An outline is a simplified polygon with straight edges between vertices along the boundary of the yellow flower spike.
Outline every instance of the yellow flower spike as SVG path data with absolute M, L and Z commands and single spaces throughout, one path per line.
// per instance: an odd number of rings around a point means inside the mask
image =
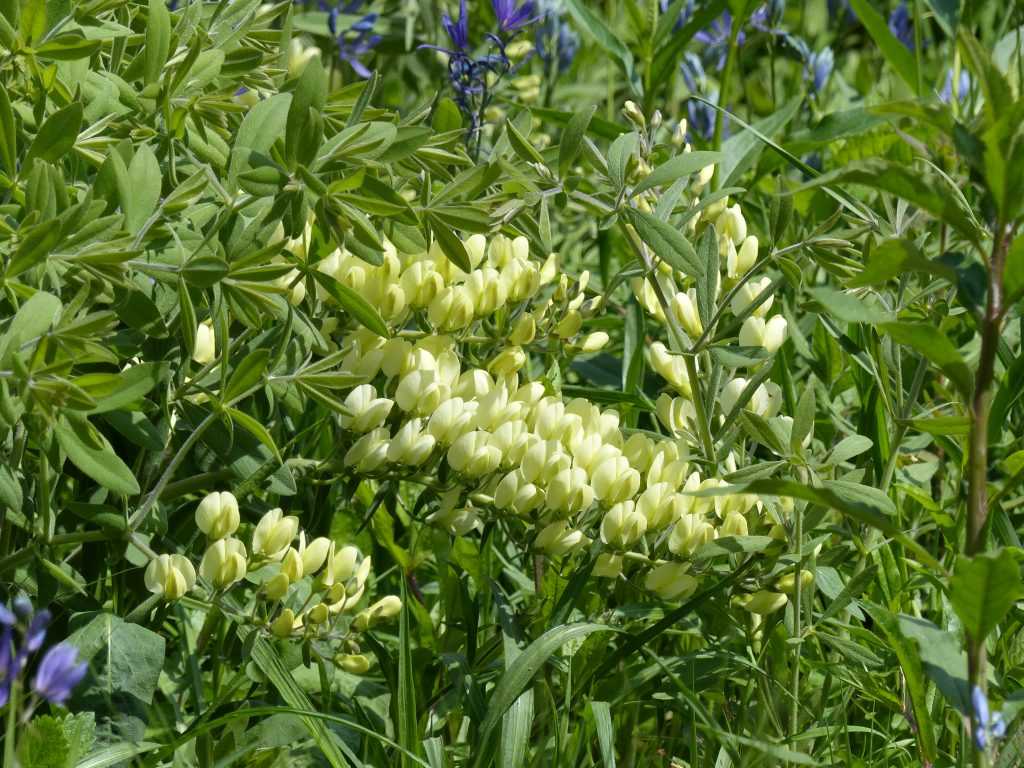
M 163 554 L 151 560 L 145 572 L 144 577 L 145 584 L 148 590 L 155 594 L 161 595 L 167 602 L 176 601 L 194 587 L 196 579 L 196 572 L 192 562 L 182 555 L 175 554 L 171 555 Z
M 197 527 L 211 540 L 221 539 L 234 533 L 240 524 L 240 517 L 238 503 L 234 495 L 229 492 L 213 492 L 204 497 L 197 507 L 195 515 Z
M 520 515 L 525 515 L 541 506 L 544 501 L 544 495 L 537 486 L 527 481 L 519 470 L 515 470 L 506 474 L 499 482 L 495 490 L 494 497 L 495 506 L 499 509 L 510 509 Z
M 282 570 L 264 582 L 262 586 L 262 591 L 264 596 L 268 601 L 275 602 L 281 600 L 288 592 L 290 581 L 288 575 Z
M 204 321 L 197 326 L 195 341 L 192 357 L 193 361 L 201 365 L 205 365 L 211 363 L 216 357 L 216 342 L 215 335 L 211 321 Z
M 526 450 L 523 456 L 520 470 L 526 481 L 531 483 L 536 482 L 545 485 L 558 473 L 571 465 L 571 458 L 563 449 L 559 442 L 551 440 L 537 442 Z
M 446 447 L 451 445 L 460 437 L 472 429 L 478 405 L 477 401 L 466 401 L 458 397 L 454 397 L 439 404 L 433 412 L 427 424 L 426 431 L 441 445 Z
M 694 593 L 699 585 L 698 580 L 687 572 L 689 568 L 688 564 L 671 562 L 655 566 L 647 575 L 644 582 L 645 588 L 664 600 L 679 600 L 684 599 Z
M 450 390 L 436 370 L 414 370 L 403 376 L 397 388 L 394 400 L 401 410 L 415 415 L 426 416 L 433 413 L 448 398 Z
M 602 541 L 611 546 L 621 550 L 627 549 L 645 534 L 647 527 L 647 519 L 637 511 L 635 503 L 631 500 L 627 500 L 614 505 L 603 517 L 600 530 Z
M 418 466 L 427 460 L 432 453 L 437 443 L 436 439 L 433 435 L 423 432 L 423 420 L 418 418 L 407 422 L 399 429 L 394 438 L 390 441 L 387 452 L 388 461 L 409 466 Z
M 264 514 L 254 530 L 252 542 L 252 549 L 254 556 L 259 556 L 273 560 L 278 560 L 282 559 L 298 533 L 299 521 L 296 516 L 285 516 L 281 508 L 275 508 Z
M 209 546 L 204 555 L 200 565 L 199 573 L 217 589 L 224 589 L 245 577 L 248 565 L 245 547 L 243 543 L 237 539 L 227 538 L 216 541 Z
M 632 466 L 639 472 L 646 472 L 650 465 L 654 451 L 654 443 L 652 439 L 641 433 L 638 432 L 631 435 L 625 442 L 623 449 L 624 454 Z
M 486 371 L 478 368 L 474 368 L 461 373 L 452 392 L 453 396 L 466 399 L 478 399 L 490 393 L 495 388 L 495 382 L 491 375 Z
M 490 434 L 481 430 L 474 430 L 458 438 L 451 446 L 447 454 L 448 463 L 454 470 L 472 478 L 481 477 L 496 470 L 502 459 L 500 449 L 490 444 Z
M 776 315 L 767 320 L 753 314 L 745 320 L 739 333 L 739 344 L 743 346 L 764 348 L 768 353 L 773 353 L 779 349 L 786 340 L 787 336 L 787 322 L 783 316 Z
M 771 285 L 771 278 L 765 277 L 758 280 L 750 280 L 739 287 L 732 299 L 730 306 L 734 315 L 739 315 L 746 311 L 758 296 Z M 765 317 L 773 304 L 774 296 L 770 296 L 753 311 L 753 315 L 760 317 Z

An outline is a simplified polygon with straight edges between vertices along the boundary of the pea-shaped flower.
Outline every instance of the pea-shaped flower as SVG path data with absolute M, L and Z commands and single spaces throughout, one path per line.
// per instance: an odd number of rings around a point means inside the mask
M 262 592 L 264 597 L 271 602 L 275 602 L 282 599 L 287 593 L 291 582 L 287 574 L 283 569 L 264 582 L 262 586 Z
M 691 555 L 702 545 L 713 540 L 716 536 L 715 529 L 709 522 L 697 515 L 691 514 L 684 514 L 678 518 L 669 537 L 668 544 L 669 550 L 674 554 L 685 557 Z
M 688 573 L 689 564 L 669 562 L 654 567 L 647 575 L 644 582 L 645 588 L 665 600 L 678 600 L 687 597 L 695 592 L 699 583 L 697 579 Z
M 789 572 L 780 577 L 776 583 L 776 588 L 781 592 L 789 596 L 794 596 L 796 587 L 796 576 L 795 572 Z M 800 577 L 801 589 L 805 590 L 810 588 L 814 581 L 814 575 L 812 571 L 808 570 L 801 570 Z
M 744 238 L 741 245 L 737 248 L 732 241 L 728 243 L 726 257 L 726 276 L 734 279 L 745 275 L 752 268 L 756 261 L 758 253 L 758 239 L 752 235 Z
M 494 497 L 495 506 L 500 509 L 510 509 L 520 515 L 525 515 L 539 507 L 544 502 L 544 494 L 537 486 L 526 481 L 521 471 L 515 470 L 505 475 L 498 484 L 495 490 Z
M 769 277 L 764 277 L 759 280 L 749 280 L 738 288 L 731 301 L 731 308 L 734 315 L 740 315 L 748 309 L 759 295 L 771 285 L 771 281 Z M 774 296 L 770 295 L 751 312 L 754 316 L 765 317 L 773 304 Z
M 594 490 L 589 484 L 586 472 L 580 468 L 568 468 L 562 470 L 554 476 L 548 485 L 546 499 L 548 508 L 567 515 L 582 511 L 590 507 L 594 500 Z
M 688 430 L 690 424 L 695 418 L 695 409 L 691 400 L 680 397 L 673 398 L 667 393 L 661 393 L 656 402 L 656 412 L 660 421 L 670 433 L 677 436 L 685 434 Z
M 253 534 L 252 549 L 254 555 L 273 560 L 281 560 L 298 533 L 299 521 L 296 516 L 285 516 L 281 508 L 275 508 L 264 514 L 257 525 Z
M 353 628 L 359 632 L 365 631 L 375 625 L 393 618 L 398 615 L 402 607 L 402 600 L 397 596 L 391 595 L 383 598 L 359 613 L 353 621 Z
M 539 532 L 534 543 L 536 548 L 552 556 L 560 556 L 571 552 L 589 543 L 589 539 L 580 531 L 571 529 L 566 521 L 560 520 L 548 525 Z
M 622 450 L 628 460 L 633 468 L 640 472 L 646 472 L 650 465 L 654 452 L 654 440 L 641 433 L 638 432 L 633 434 L 626 440 Z
M 381 426 L 394 406 L 394 402 L 386 398 L 378 398 L 376 390 L 371 384 L 364 384 L 354 388 L 344 400 L 344 404 L 351 415 L 342 415 L 340 419 L 341 425 L 346 428 L 358 433 L 364 433 Z
M 467 286 L 461 284 L 448 286 L 439 291 L 428 307 L 428 318 L 432 326 L 443 331 L 452 331 L 467 327 L 473 320 L 475 312 L 475 307 L 472 293 Z
M 389 432 L 386 426 L 373 430 L 359 438 L 349 449 L 343 458 L 343 463 L 347 466 L 355 466 L 359 472 L 368 473 L 375 471 L 386 461 L 389 444 Z
M 247 560 L 245 546 L 239 539 L 227 538 L 214 542 L 207 548 L 200 566 L 200 575 L 220 590 L 244 578 L 247 572 Z
M 450 390 L 444 384 L 437 370 L 417 369 L 411 371 L 402 377 L 395 393 L 395 401 L 401 410 L 415 415 L 426 416 L 434 412 L 443 401 L 447 400 Z
M 746 610 L 759 615 L 767 615 L 780 609 L 786 605 L 788 601 L 788 597 L 782 593 L 773 592 L 768 590 L 761 590 L 737 600 Z
M 724 536 L 748 536 L 748 526 L 747 521 L 743 514 L 735 511 L 731 511 L 726 515 L 720 528 L 720 533 Z
M 316 573 L 325 562 L 331 547 L 331 541 L 325 537 L 317 537 L 307 544 L 305 533 L 300 531 L 298 553 L 301 559 L 303 575 L 310 575 Z
M 622 555 L 617 553 L 603 552 L 598 557 L 592 572 L 594 576 L 601 578 L 618 578 L 622 573 L 624 560 Z
M 736 204 L 731 206 L 727 206 L 716 219 L 715 225 L 720 238 L 726 239 L 737 245 L 744 241 L 747 235 L 747 226 L 740 205 Z
M 502 457 L 499 449 L 490 443 L 490 434 L 481 430 L 474 430 L 458 438 L 451 446 L 447 454 L 448 463 L 454 470 L 472 478 L 481 477 L 492 472 L 498 468 Z
M 370 662 L 369 658 L 362 654 L 351 654 L 339 653 L 334 658 L 335 664 L 347 673 L 357 675 L 365 674 L 370 668 Z
M 763 347 L 768 353 L 773 353 L 779 349 L 786 340 L 787 336 L 787 322 L 783 316 L 776 315 L 767 320 L 753 314 L 744 321 L 739 334 L 739 342 L 741 346 L 756 347 Z
M 290 546 L 284 556 L 281 562 L 281 571 L 287 578 L 290 583 L 298 581 L 304 576 L 304 571 L 302 558 L 298 550 Z
M 388 445 L 387 456 L 388 461 L 409 466 L 418 466 L 428 459 L 437 443 L 436 437 L 423 431 L 423 420 L 418 418 L 405 422 Z
M 518 346 L 507 346 L 497 356 L 492 359 L 488 365 L 488 370 L 497 377 L 502 378 L 510 376 L 523 368 L 527 361 L 527 356 L 523 349 Z
M 293 611 L 289 608 L 284 608 L 273 621 L 270 626 L 270 630 L 273 635 L 279 638 L 286 638 L 290 636 L 294 630 L 301 628 L 302 624 L 301 619 L 297 620 Z
M 649 486 L 638 498 L 636 504 L 636 510 L 647 519 L 648 528 L 653 529 L 661 528 L 671 522 L 672 512 L 671 498 L 674 491 L 668 483 L 660 482 Z
M 211 492 L 198 505 L 195 516 L 198 528 L 211 540 L 217 540 L 233 534 L 237 529 L 240 523 L 239 507 L 236 498 L 229 492 Z
M 599 500 L 609 505 L 614 505 L 631 498 L 638 492 L 641 480 L 639 472 L 632 468 L 628 459 L 621 455 L 616 457 L 605 460 L 599 464 L 593 472 L 591 480 L 595 495 Z
M 197 326 L 194 346 L 192 358 L 195 362 L 201 365 L 205 365 L 213 361 L 216 357 L 216 344 L 214 330 L 210 321 L 205 321 Z
M 524 452 L 520 469 L 527 482 L 535 482 L 545 486 L 558 473 L 571 465 L 571 458 L 563 449 L 560 443 L 554 440 L 537 441 Z
M 186 557 L 176 554 L 171 555 L 163 554 L 151 560 L 145 572 L 144 581 L 148 590 L 163 597 L 166 601 L 176 601 L 195 586 L 196 572 L 194 566 Z
M 512 344 L 521 346 L 529 343 L 533 341 L 536 335 L 536 322 L 531 313 L 523 313 L 514 324 L 509 340 Z
M 647 530 L 647 519 L 637 511 L 635 503 L 631 499 L 614 505 L 605 515 L 601 524 L 601 539 L 607 544 L 618 549 L 625 550 L 642 537 Z

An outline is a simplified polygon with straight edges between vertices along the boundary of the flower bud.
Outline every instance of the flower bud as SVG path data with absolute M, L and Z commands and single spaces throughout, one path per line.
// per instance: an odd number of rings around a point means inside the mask
M 646 120 L 640 108 L 631 100 L 627 100 L 624 105 L 622 111 L 624 116 L 640 130 L 644 130 L 646 126 Z
M 284 608 L 270 625 L 270 630 L 273 635 L 279 638 L 288 638 L 296 627 L 296 621 L 294 613 L 290 608 Z
M 703 332 L 703 327 L 697 307 L 695 290 L 691 288 L 688 292 L 677 292 L 671 302 L 671 309 L 674 317 L 684 331 L 694 339 L 699 338 Z
M 672 398 L 666 393 L 662 393 L 656 401 L 656 412 L 660 421 L 670 433 L 677 436 L 685 434 L 688 430 L 690 424 L 695 418 L 695 410 L 692 401 L 680 397 Z
M 633 468 L 640 472 L 645 472 L 650 465 L 654 449 L 654 444 L 652 440 L 644 434 L 638 432 L 631 435 L 625 442 L 623 448 L 623 452 Z
M 527 449 L 523 456 L 520 471 L 527 482 L 538 482 L 544 486 L 557 474 L 571 465 L 571 458 L 563 449 L 559 442 L 552 440 L 539 441 Z
M 726 273 L 729 278 L 739 278 L 746 274 L 755 264 L 758 253 L 758 238 L 752 235 L 744 238 L 738 250 L 734 246 L 727 251 L 726 264 Z
M 647 575 L 645 579 L 645 588 L 664 600 L 676 600 L 685 598 L 694 593 L 699 583 L 697 579 L 687 573 L 689 566 L 684 563 L 669 562 L 654 567 Z
M 194 346 L 192 358 L 195 362 L 201 365 L 206 365 L 212 362 L 216 357 L 216 346 L 215 335 L 211 321 L 205 321 L 197 326 Z
M 448 510 L 440 510 L 431 514 L 427 519 L 427 521 L 444 529 L 452 536 L 462 536 L 482 525 L 479 515 L 472 508 L 459 508 Z
M 647 526 L 647 519 L 637 511 L 635 503 L 631 499 L 614 505 L 605 515 L 601 524 L 601 539 L 607 544 L 618 549 L 627 549 L 645 534 Z
M 348 673 L 358 675 L 365 674 L 370 668 L 370 660 L 365 655 L 359 654 L 337 654 L 334 659 L 335 663 L 344 671 Z
M 578 310 L 571 310 L 565 314 L 563 318 L 556 324 L 555 331 L 558 336 L 564 339 L 570 338 L 578 333 L 582 326 L 582 316 Z
M 329 611 L 328 606 L 324 603 L 318 603 L 309 610 L 306 615 L 307 622 L 313 625 L 317 625 L 325 623 L 329 617 Z
M 436 439 L 437 443 L 443 446 L 449 446 L 465 433 L 471 430 L 478 405 L 476 401 L 466 401 L 458 397 L 453 397 L 440 404 L 433 412 L 426 427 L 428 433 Z
M 496 488 L 494 495 L 494 504 L 499 509 L 510 509 L 520 515 L 525 515 L 540 506 L 544 500 L 544 495 L 536 485 L 527 482 L 519 470 L 515 470 L 505 475 L 501 480 Z
M 566 521 L 560 520 L 549 525 L 540 531 L 534 543 L 536 548 L 554 557 L 565 555 L 582 546 L 586 546 L 590 542 L 581 531 L 570 529 Z
M 275 602 L 283 598 L 287 594 L 290 584 L 289 576 L 282 570 L 264 582 L 262 586 L 262 590 L 263 594 L 268 601 Z
M 605 552 L 598 555 L 593 569 L 592 574 L 599 578 L 617 578 L 622 574 L 623 568 L 623 558 L 621 554 Z
M 265 513 L 257 525 L 253 535 L 252 548 L 254 556 L 262 557 L 273 560 L 281 560 L 298 533 L 299 521 L 296 516 L 285 516 L 280 508 L 275 508 Z
M 392 400 L 385 398 L 378 398 L 375 388 L 369 384 L 364 384 L 354 388 L 343 401 L 351 415 L 341 415 L 340 420 L 341 426 L 360 434 L 368 432 L 382 425 L 394 405 Z
M 527 363 L 527 356 L 521 347 L 517 346 L 507 346 L 488 364 L 488 370 L 497 377 L 506 377 L 511 375 L 521 369 Z
M 289 582 L 294 582 L 298 581 L 303 577 L 304 573 L 302 557 L 298 550 L 289 547 L 281 563 L 281 572 L 288 578 Z
M 781 592 L 791 597 L 795 594 L 796 580 L 796 574 L 793 572 L 789 572 L 780 577 L 777 581 L 775 586 Z M 801 589 L 805 590 L 810 588 L 814 581 L 814 575 L 812 571 L 808 570 L 801 570 L 800 577 Z
M 778 610 L 787 604 L 788 598 L 785 594 L 773 592 L 766 590 L 761 590 L 753 594 L 737 600 L 746 610 L 759 615 L 768 615 Z
M 196 579 L 196 572 L 194 566 L 186 557 L 176 554 L 170 555 L 164 554 L 158 556 L 151 560 L 145 572 L 144 579 L 147 589 L 155 594 L 161 595 L 167 601 L 176 601 L 194 587 Z
M 747 235 L 747 226 L 739 205 L 737 204 L 724 209 L 715 222 L 719 236 L 727 238 L 737 245 L 743 242 Z
M 727 514 L 720 528 L 720 532 L 722 536 L 748 536 L 748 527 L 746 518 L 740 512 L 732 511 Z
M 237 539 L 227 538 L 213 542 L 207 549 L 201 562 L 199 573 L 216 588 L 223 589 L 244 578 L 247 572 L 247 562 L 246 551 L 243 543 Z
M 428 319 L 433 326 L 443 331 L 457 330 L 467 327 L 473 321 L 475 310 L 473 296 L 469 288 L 464 285 L 455 285 L 443 288 L 431 302 L 428 309 Z
M 671 354 L 662 342 L 654 342 L 649 349 L 649 357 L 652 368 L 680 393 L 687 397 L 691 397 L 691 388 L 685 358 L 681 355 Z
M 587 335 L 580 345 L 581 351 L 585 353 L 593 353 L 602 349 L 609 341 L 609 335 L 602 331 L 597 331 Z
M 196 520 L 197 526 L 209 539 L 214 540 L 220 539 L 230 535 L 236 531 L 240 523 L 240 517 L 237 499 L 229 492 L 214 492 L 209 494 L 201 501 L 196 510 Z
M 519 318 L 516 322 L 509 337 L 509 341 L 514 345 L 521 346 L 529 343 L 533 341 L 536 335 L 536 322 L 532 314 L 525 312 Z
M 388 461 L 414 467 L 420 465 L 428 459 L 437 443 L 436 437 L 422 431 L 423 419 L 412 419 L 404 424 L 398 431 L 388 446 L 387 455 Z
M 358 632 L 364 631 L 379 623 L 393 618 L 398 615 L 402 608 L 402 601 L 398 596 L 390 595 L 381 599 L 357 615 L 353 622 L 353 628 Z

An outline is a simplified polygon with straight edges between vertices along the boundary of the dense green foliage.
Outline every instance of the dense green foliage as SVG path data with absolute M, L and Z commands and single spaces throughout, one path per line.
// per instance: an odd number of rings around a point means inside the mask
M 338 766 L 1017 766 L 1024 760 L 1021 505 L 1024 500 L 1023 322 L 1024 10 L 1005 2 L 645 0 L 255 2 L 0 0 L 0 702 L 5 766 Z

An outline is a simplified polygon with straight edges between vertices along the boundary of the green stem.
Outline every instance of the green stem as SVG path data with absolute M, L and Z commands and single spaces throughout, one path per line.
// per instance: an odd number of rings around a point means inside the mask
M 796 561 L 796 569 L 793 600 L 794 648 L 793 666 L 790 693 L 790 706 L 789 731 L 792 747 L 794 747 L 799 725 L 800 682 L 801 673 L 802 617 L 801 613 L 802 589 L 801 583 L 803 548 L 803 511 L 801 505 L 794 503 L 794 538 Z M 802 468 L 797 473 L 802 484 L 808 484 L 808 474 L 806 469 Z
M 1013 232 L 1009 226 L 1001 225 L 997 228 L 988 270 L 988 293 L 985 313 L 981 320 L 981 349 L 970 411 L 971 425 L 969 438 L 967 527 L 964 554 L 968 557 L 973 557 L 985 549 L 984 533 L 988 514 L 988 424 L 993 391 L 995 362 L 1004 312 L 1003 301 L 1003 271 Z M 968 632 L 967 639 L 969 683 L 972 691 L 976 686 L 986 696 L 986 649 L 984 638 Z M 973 765 L 982 768 L 988 764 L 986 750 L 973 749 Z M 972 709 L 970 726 L 972 735 L 978 724 Z
M 716 117 L 713 138 L 713 150 L 720 149 L 724 129 L 725 111 L 727 107 L 728 90 L 736 60 L 738 37 L 739 32 L 745 19 L 734 17 L 731 26 L 729 46 L 725 65 L 719 88 L 718 104 L 720 109 L 716 111 Z M 720 176 L 716 165 L 716 177 Z
M 17 713 L 20 708 L 21 694 L 20 682 L 16 679 L 11 683 L 10 697 L 8 703 L 7 719 L 4 743 L 4 766 L 17 766 L 15 738 L 17 728 Z

